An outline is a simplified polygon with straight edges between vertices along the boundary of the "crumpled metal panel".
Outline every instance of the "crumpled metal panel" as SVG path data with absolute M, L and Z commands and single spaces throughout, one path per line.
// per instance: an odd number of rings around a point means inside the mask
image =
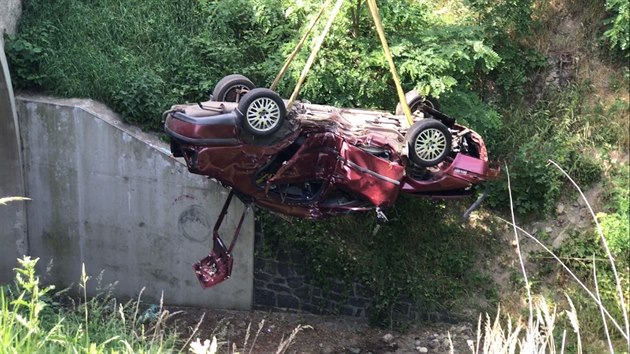
M 390 205 L 394 203 L 398 196 L 402 183 L 405 171 L 402 165 L 371 155 L 360 149 L 344 142 L 340 152 L 338 167 L 335 173 L 336 184 L 368 201 L 374 206 L 379 207 Z

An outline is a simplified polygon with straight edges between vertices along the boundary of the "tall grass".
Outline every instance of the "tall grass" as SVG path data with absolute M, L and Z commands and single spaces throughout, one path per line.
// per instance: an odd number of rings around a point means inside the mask
M 231 348 L 224 342 L 214 338 L 202 342 L 198 339 L 192 341 L 205 317 L 203 316 L 187 340 L 183 340 L 176 330 L 179 326 L 171 320 L 179 312 L 171 313 L 160 305 L 149 307 L 145 312 L 140 309 L 142 290 L 137 300 L 121 303 L 111 296 L 110 289 L 102 292 L 99 296 L 89 299 L 86 291 L 89 278 L 83 266 L 80 284 L 81 298 L 74 298 L 65 295 L 68 288 L 54 294 L 54 286 L 42 287 L 35 270 L 38 259 L 24 258 L 18 259 L 19 267 L 15 269 L 15 284 L 0 286 L 0 354 L 61 353 L 173 353 L 192 352 L 198 354 L 215 354 L 219 352 L 236 353 L 256 353 L 256 341 L 263 328 L 264 320 L 261 321 L 252 341 L 249 341 L 251 325 L 247 328 L 247 333 L 240 351 L 233 342 Z M 287 351 L 301 331 L 312 327 L 299 325 L 286 338 L 281 338 L 275 353 L 282 354 Z M 60 305 L 61 299 L 66 304 Z
M 520 320 L 514 321 L 508 316 L 502 316 L 500 309 L 493 321 L 488 315 L 479 318 L 476 343 L 468 343 L 473 354 L 518 353 L 565 353 L 571 347 L 571 352 L 583 353 L 585 346 L 594 347 L 583 343 L 582 329 L 580 325 L 580 314 L 570 297 L 565 294 L 568 307 L 564 314 L 568 320 L 569 331 L 573 332 L 574 343 L 567 343 L 567 328 L 558 325 L 558 306 L 549 304 L 545 296 L 532 296 L 527 281 L 529 319 L 526 323 Z M 621 318 L 614 318 L 610 303 L 604 303 L 601 296 L 594 254 L 593 257 L 593 279 L 594 289 L 590 289 L 557 255 L 534 236 L 517 226 L 513 216 L 512 222 L 499 218 L 513 228 L 517 246 L 520 234 L 533 240 L 555 259 L 558 263 L 577 283 L 597 307 L 601 316 L 601 322 L 605 332 L 607 349 L 611 353 L 619 352 L 626 353 L 630 352 L 630 324 L 628 318 L 627 299 L 623 290 L 628 288 L 627 280 L 618 274 L 616 265 L 618 261 L 611 252 L 605 235 L 590 204 L 577 184 L 556 162 L 548 160 L 568 178 L 585 202 L 592 216 L 604 250 L 608 257 L 615 281 L 618 299 L 617 304 L 621 313 Z M 527 280 L 527 274 L 520 249 L 517 247 L 518 256 L 521 261 L 523 275 Z M 509 187 L 510 199 L 512 191 Z M 604 350 L 600 348 L 592 350 Z
M 18 260 L 20 266 L 15 269 L 15 284 L 2 286 L 0 290 L 0 353 L 40 353 L 44 352 L 65 353 L 156 353 L 176 351 L 180 346 L 178 334 L 174 331 L 165 330 L 164 323 L 173 315 L 161 307 L 157 308 L 152 319 L 139 315 L 139 300 L 121 303 L 106 293 L 89 300 L 83 291 L 83 297 L 79 300 L 68 297 L 68 305 L 64 306 L 55 301 L 62 298 L 61 293 L 53 294 L 54 286 L 42 287 L 34 269 L 39 259 L 23 258 Z M 89 278 L 83 270 L 80 287 L 86 289 Z

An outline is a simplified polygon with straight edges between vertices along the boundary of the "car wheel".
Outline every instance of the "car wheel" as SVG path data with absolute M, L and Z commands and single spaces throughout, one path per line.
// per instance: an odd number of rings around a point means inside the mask
M 171 152 L 174 157 L 184 157 L 181 147 L 178 142 L 176 142 L 172 137 L 170 140 L 170 148 Z
M 421 107 L 426 106 L 439 111 L 440 107 L 439 103 L 436 98 L 430 97 L 425 97 L 420 95 L 416 90 L 412 90 L 405 94 L 406 100 L 412 113 L 418 110 L 423 111 Z M 396 115 L 403 115 L 404 113 L 402 106 L 399 102 L 396 107 Z
M 448 155 L 451 149 L 452 141 L 452 135 L 446 126 L 438 120 L 432 119 L 423 119 L 417 122 L 407 131 L 407 141 L 409 149 L 409 157 L 413 163 L 425 167 L 435 166 L 444 160 Z
M 248 92 L 240 101 L 237 109 L 241 116 L 242 122 L 242 128 L 247 132 L 255 136 L 267 136 L 272 135 L 281 128 L 286 118 L 286 108 L 284 103 L 280 96 L 273 91 L 265 88 L 257 88 Z
M 256 87 L 247 77 L 239 74 L 233 74 L 224 77 L 217 83 L 213 91 L 211 98 L 212 101 L 231 102 L 239 102 L 242 97 L 248 92 Z

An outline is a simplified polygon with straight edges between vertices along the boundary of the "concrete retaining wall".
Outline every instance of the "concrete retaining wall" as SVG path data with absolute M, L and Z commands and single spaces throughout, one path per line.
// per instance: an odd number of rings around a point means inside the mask
M 79 281 L 83 262 L 90 276 L 104 271 L 102 283 L 117 283 L 115 295 L 134 297 L 145 286 L 144 301 L 157 301 L 163 292 L 165 303 L 171 304 L 240 309 L 251 309 L 253 294 L 253 215 L 247 218 L 234 253 L 235 261 L 232 278 L 209 290 L 202 290 L 190 266 L 209 252 L 212 246 L 211 230 L 228 192 L 212 181 L 200 176 L 190 174 L 182 163 L 171 156 L 167 145 L 155 137 L 123 124 L 113 112 L 91 100 L 61 100 L 20 95 L 16 100 L 24 151 L 26 192 L 33 200 L 27 204 L 29 253 L 40 258 L 42 268 L 52 260 L 52 271 L 46 281 L 62 286 Z M 228 243 L 244 206 L 240 202 L 234 201 L 222 229 Z

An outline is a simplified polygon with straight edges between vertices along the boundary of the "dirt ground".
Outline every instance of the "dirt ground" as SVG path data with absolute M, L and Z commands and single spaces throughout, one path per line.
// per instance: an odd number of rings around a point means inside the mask
M 291 343 L 286 353 L 351 353 L 355 354 L 366 353 L 471 353 L 467 343 L 475 337 L 476 328 L 467 323 L 453 324 L 427 323 L 416 323 L 402 333 L 395 331 L 370 327 L 365 320 L 341 316 L 327 316 L 258 311 L 236 311 L 189 308 L 168 308 L 170 312 L 183 311 L 172 318 L 179 322 L 179 327 L 186 330 L 183 336 L 193 341 L 199 338 L 202 342 L 215 336 L 219 343 L 220 353 L 276 353 L 281 343 L 290 337 L 292 332 L 301 325 L 302 328 Z M 449 333 L 453 346 L 453 351 L 450 350 Z

